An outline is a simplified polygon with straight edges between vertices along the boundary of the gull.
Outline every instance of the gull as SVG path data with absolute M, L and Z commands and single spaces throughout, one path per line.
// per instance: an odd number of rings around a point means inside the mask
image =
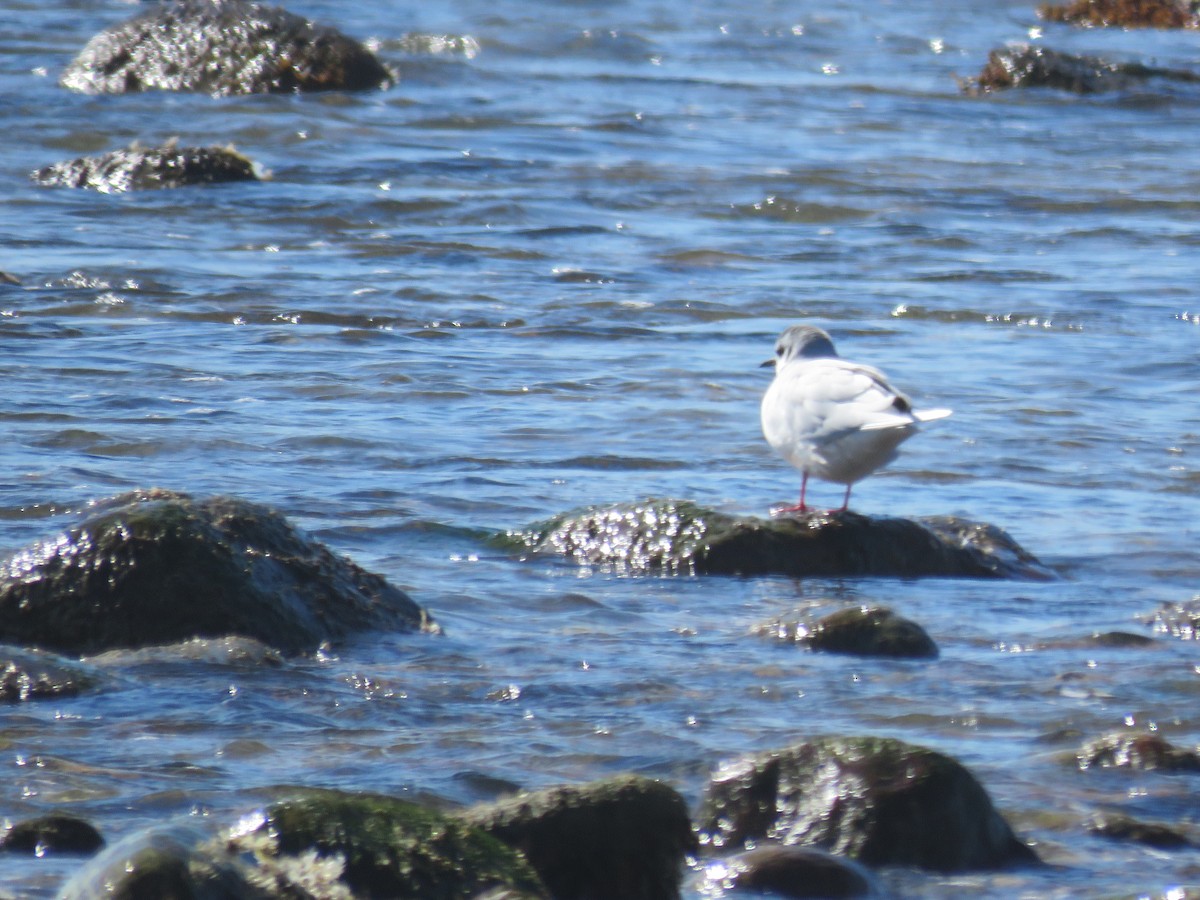
M 775 378 L 762 399 L 761 418 L 764 436 L 773 449 L 803 473 L 799 504 L 776 512 L 806 512 L 806 489 L 809 476 L 847 486 L 841 511 L 847 510 L 852 485 L 897 458 L 899 445 L 915 433 L 920 423 L 948 417 L 951 409 L 914 410 L 908 398 L 893 387 L 879 369 L 840 358 L 829 335 L 821 328 L 805 325 L 787 327 L 776 343 L 775 356 L 761 365 L 775 367 Z

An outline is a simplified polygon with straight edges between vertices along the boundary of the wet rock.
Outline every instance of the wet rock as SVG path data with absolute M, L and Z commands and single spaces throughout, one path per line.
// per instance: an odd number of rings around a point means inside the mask
M 1077 754 L 1078 766 L 1084 770 L 1095 767 L 1108 768 L 1129 768 L 1139 770 L 1156 770 L 1168 772 L 1200 772 L 1200 755 L 1194 751 L 1177 747 L 1158 735 L 1149 733 L 1131 734 L 1118 733 L 1099 738 L 1084 745 Z
M 731 889 L 768 893 L 772 896 L 792 898 L 821 898 L 827 900 L 838 898 L 878 898 L 886 895 L 867 869 L 850 861 L 815 849 L 792 846 L 769 845 L 714 863 L 708 870 L 712 890 L 704 895 L 719 896 Z
M 895 740 L 871 738 L 821 738 L 783 750 L 752 756 L 718 773 L 710 784 L 698 820 L 702 843 L 717 847 L 737 847 L 762 840 L 816 847 L 871 865 L 906 865 L 941 871 L 973 870 L 1037 861 L 1033 851 L 1018 839 L 993 806 L 984 788 L 963 766 L 942 754 Z
M 150 90 L 195 91 L 217 95 L 374 89 L 390 83 L 392 76 L 379 60 L 359 42 L 329 27 L 319 26 L 279 8 L 241 0 L 182 0 L 159 6 L 96 35 L 66 68 L 59 82 L 66 88 L 87 93 L 127 93 Z
M 937 646 L 921 626 L 896 614 L 886 607 L 868 607 L 862 606 L 839 610 L 810 623 L 773 623 L 756 628 L 759 633 L 806 645 L 814 650 L 857 655 L 905 658 L 936 658 L 939 652 Z
M 1192 842 L 1181 832 L 1160 824 L 1142 822 L 1122 814 L 1099 814 L 1087 823 L 1087 830 L 1092 833 L 1116 840 L 1130 841 L 1161 849 L 1178 849 L 1192 846 Z
M 191 826 L 169 826 L 132 834 L 88 862 L 73 875 L 58 895 L 61 900 L 90 900 L 101 897 L 117 900 L 141 900 L 173 898 L 193 898 L 197 900 L 266 900 L 284 895 L 265 892 L 248 882 L 236 860 L 222 850 L 215 852 L 209 835 Z
M 0 646 L 0 700 L 12 703 L 74 696 L 94 688 L 101 681 L 98 674 L 79 664 L 55 655 L 16 647 Z
M 623 900 L 667 900 L 678 897 L 685 854 L 694 850 L 695 842 L 685 801 L 675 790 L 659 782 L 634 776 L 625 776 L 578 787 L 563 787 L 528 793 L 466 811 L 461 817 L 467 823 L 481 828 L 525 854 L 555 900 L 596 900 L 619 897 Z
M 1153 626 L 1156 631 L 1186 640 L 1200 639 L 1200 596 L 1189 601 L 1164 603 L 1151 615 L 1143 617 L 1142 621 Z
M 89 823 L 74 816 L 63 814 L 52 814 L 17 823 L 0 837 L 0 850 L 27 853 L 94 853 L 105 844 L 99 832 Z
M 98 507 L 87 520 L 66 532 L 12 556 L 0 572 L 0 640 L 80 654 L 185 641 L 195 637 L 245 636 L 290 653 L 312 651 L 325 641 L 339 641 L 359 631 L 437 631 L 428 614 L 400 590 L 296 530 L 284 517 L 265 507 L 227 496 L 197 500 L 181 493 L 153 490 L 122 495 Z
M 230 837 L 229 848 L 235 854 L 250 854 L 259 870 L 250 880 L 276 890 L 271 896 L 320 896 L 360 898 L 409 898 L 413 900 L 466 900 L 488 891 L 506 890 L 519 897 L 544 898 L 548 896 L 530 865 L 518 853 L 483 830 L 409 802 L 380 795 L 347 794 L 335 791 L 314 790 L 269 806 L 257 824 Z
M 1153 28 L 1200 28 L 1200 18 L 1197 14 L 1197 3 L 1192 0 L 1072 0 L 1064 4 L 1043 4 L 1038 9 L 1039 16 L 1049 21 L 1094 27 Z
M 871 518 L 851 512 L 815 513 L 766 519 L 732 515 L 705 509 L 689 501 L 649 500 L 571 512 L 519 532 L 509 532 L 502 541 L 533 554 L 564 556 L 578 563 L 632 573 L 660 572 L 756 575 L 763 574 L 841 576 L 860 575 L 1004 577 L 1047 578 L 1051 573 L 999 528 L 950 517 L 929 518 L 918 521 L 894 518 Z
M 1043 46 L 1023 44 L 992 50 L 978 79 L 962 81 L 963 90 L 975 94 L 1018 88 L 1048 88 L 1084 94 L 1126 90 L 1142 85 L 1155 78 L 1179 82 L 1200 82 L 1200 75 L 1188 71 L 1152 67 L 1137 63 L 1118 63 L 1095 57 L 1062 53 Z
M 78 158 L 46 166 L 31 173 L 32 180 L 39 185 L 92 189 L 104 193 L 118 193 L 134 190 L 170 188 L 225 182 L 260 180 L 260 171 L 254 163 L 231 147 L 179 147 L 172 143 L 159 148 L 144 148 L 136 145 L 97 156 Z
M 1158 641 L 1148 636 L 1123 631 L 1095 632 L 1086 640 L 1091 646 L 1113 649 L 1132 649 L 1145 648 L 1157 646 Z

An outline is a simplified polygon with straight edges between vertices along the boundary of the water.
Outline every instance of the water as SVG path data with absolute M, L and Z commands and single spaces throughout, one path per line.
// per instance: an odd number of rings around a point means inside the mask
M 490 798 L 503 783 L 537 787 L 633 770 L 668 780 L 693 801 L 720 760 L 825 733 L 893 734 L 964 761 L 1052 868 L 954 877 L 884 872 L 891 887 L 906 896 L 1148 896 L 1200 882 L 1192 853 L 1165 853 L 1088 836 L 1082 823 L 1104 809 L 1197 831 L 1194 776 L 1078 771 L 1071 757 L 1084 740 L 1109 732 L 1154 729 L 1181 746 L 1199 741 L 1200 652 L 1172 638 L 1149 650 L 1089 647 L 1093 631 L 1150 631 L 1137 617 L 1195 592 L 1196 493 L 1200 489 L 1196 280 L 1199 94 L 1164 86 L 1087 99 L 1046 91 L 966 98 L 954 79 L 977 74 L 992 47 L 1038 35 L 1050 47 L 1194 68 L 1195 34 L 1043 30 L 1029 2 L 609 3 L 338 4 L 316 0 L 288 8 L 373 42 L 403 78 L 388 92 L 304 97 L 74 96 L 55 77 L 92 34 L 135 13 L 131 4 L 0 0 L 2 267 L 23 281 L 1 289 L 0 547 L 12 551 L 70 524 L 90 501 L 138 486 L 233 494 L 273 505 L 328 544 L 408 590 L 446 626 L 445 637 L 370 635 L 318 657 L 276 664 L 210 649 L 112 654 L 93 661 L 110 679 L 96 695 L 2 710 L 0 815 L 13 821 L 64 808 L 94 821 L 109 840 L 178 815 L 233 821 L 271 784 L 295 783 L 392 792 L 462 804 Z M 802 319 L 830 327 L 844 354 L 879 364 L 919 402 L 957 411 L 909 443 L 899 464 L 855 487 L 854 506 L 866 514 L 960 514 L 1000 525 L 1064 576 L 1052 583 L 754 578 L 628 578 L 499 556 L 478 538 L 584 504 L 671 495 L 746 514 L 795 497 L 799 477 L 766 449 L 756 422 L 765 360 L 780 329 Z M 26 173 L 56 160 L 177 136 L 183 144 L 232 143 L 274 174 L 271 182 L 118 196 L 33 187 Z M 815 656 L 750 634 L 759 622 L 852 603 L 885 603 L 926 626 L 943 651 L 934 664 Z M 51 897 L 77 859 L 5 859 L 0 888 L 22 897 Z M 816 502 L 838 503 L 839 487 L 816 484 Z

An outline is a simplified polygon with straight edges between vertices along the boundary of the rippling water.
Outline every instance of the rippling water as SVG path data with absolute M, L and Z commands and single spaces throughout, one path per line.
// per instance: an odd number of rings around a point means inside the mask
M 634 770 L 666 779 L 692 800 L 720 760 L 827 732 L 892 735 L 955 755 L 980 777 L 1005 815 L 1053 867 L 955 877 L 885 872 L 889 885 L 910 897 L 1148 895 L 1200 882 L 1194 858 L 1089 837 L 1082 825 L 1094 812 L 1117 810 L 1198 833 L 1194 776 L 1077 771 L 1072 754 L 1087 737 L 1153 728 L 1182 746 L 1200 741 L 1198 647 L 1166 637 L 1152 649 L 1099 649 L 1086 644 L 1093 631 L 1151 631 L 1137 617 L 1196 591 L 1195 524 L 1200 429 L 1197 284 L 1200 94 L 1162 86 L 1087 99 L 1049 91 L 967 98 L 955 80 L 977 74 L 992 47 L 1033 37 L 1055 48 L 1200 69 L 1195 34 L 1044 29 L 1029 2 L 615 3 L 497 0 L 423 4 L 306 2 L 288 8 L 372 42 L 402 78 L 387 92 L 303 97 L 77 96 L 56 86 L 57 73 L 94 33 L 137 12 L 131 4 L 0 0 L 0 122 L 5 127 L 0 267 L 22 280 L 0 288 L 1 549 L 13 550 L 68 525 L 89 501 L 138 486 L 233 494 L 273 505 L 335 548 L 407 589 L 446 626 L 445 637 L 374 635 L 317 658 L 276 664 L 214 648 L 112 654 L 93 661 L 109 679 L 100 694 L 2 710 L 0 815 L 12 821 L 63 808 L 94 821 L 110 840 L 176 815 L 231 817 L 254 803 L 256 788 L 295 782 L 475 802 L 510 784 L 534 787 Z M 855 507 L 866 514 L 957 514 L 1001 525 L 1064 576 L 1049 584 L 834 579 L 628 578 L 497 556 L 479 537 L 587 503 L 672 495 L 747 514 L 796 497 L 798 475 L 770 454 L 757 429 L 764 360 L 781 328 L 804 319 L 828 326 L 845 355 L 878 363 L 920 403 L 952 406 L 956 415 L 908 443 L 901 461 L 855 488 Z M 112 196 L 32 186 L 26 173 L 56 160 L 179 136 L 183 144 L 232 143 L 274 174 L 270 182 Z M 943 651 L 938 662 L 907 663 L 813 655 L 750 635 L 758 622 L 853 603 L 884 603 L 926 626 Z M 0 887 L 22 897 L 51 896 L 77 859 L 4 860 Z M 817 484 L 817 502 L 838 503 L 840 488 Z

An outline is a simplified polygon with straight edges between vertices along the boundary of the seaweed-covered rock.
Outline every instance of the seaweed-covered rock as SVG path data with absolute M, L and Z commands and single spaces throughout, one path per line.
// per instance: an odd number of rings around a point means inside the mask
M 888 608 L 860 606 L 839 610 L 810 623 L 791 623 L 775 622 L 755 629 L 760 633 L 806 645 L 814 650 L 859 655 L 904 658 L 934 658 L 938 656 L 938 648 L 925 630 L 918 624 L 896 614 Z
M 481 828 L 524 853 L 555 900 L 602 900 L 609 897 L 625 900 L 668 900 L 678 896 L 684 856 L 696 847 L 685 801 L 676 791 L 660 782 L 634 776 L 625 776 L 578 787 L 563 787 L 523 794 L 463 812 L 463 821 Z
M 1200 28 L 1200 17 L 1196 0 L 1072 0 L 1064 4 L 1042 4 L 1038 9 L 1039 16 L 1049 21 L 1093 27 L 1154 28 Z
M 96 686 L 100 679 L 98 674 L 82 665 L 52 654 L 14 647 L 0 646 L 0 701 L 19 702 L 75 696 Z
M 217 95 L 374 89 L 389 83 L 393 77 L 378 59 L 359 42 L 330 27 L 316 25 L 281 8 L 240 0 L 179 0 L 152 9 L 95 36 L 65 70 L 59 82 L 70 89 L 87 93 L 128 93 L 150 90 L 196 91 Z
M 119 193 L 131 190 L 170 188 L 212 183 L 260 180 L 259 169 L 254 163 L 231 147 L 179 147 L 172 143 L 158 148 L 144 148 L 137 145 L 96 156 L 78 158 L 49 165 L 31 173 L 32 180 L 41 185 L 93 189 L 103 193 Z
M 890 739 L 864 738 L 820 738 L 784 750 L 755 755 L 717 773 L 710 785 L 698 820 L 702 843 L 717 847 L 736 847 L 765 839 L 816 847 L 872 865 L 908 865 L 941 871 L 975 870 L 1037 860 L 1032 850 L 1015 836 L 977 780 L 957 761 L 931 750 Z
M 257 825 L 231 836 L 229 850 L 252 856 L 260 871 L 250 879 L 280 891 L 272 896 L 324 896 L 405 900 L 466 900 L 494 888 L 505 888 L 533 898 L 548 896 L 533 869 L 516 851 L 481 829 L 409 802 L 384 796 L 315 790 L 268 806 Z M 287 888 L 303 888 L 311 893 L 289 893 Z M 324 886 L 319 894 L 312 891 L 313 881 Z
M 969 93 L 982 93 L 1015 88 L 1050 88 L 1082 94 L 1127 90 L 1155 78 L 1178 82 L 1200 82 L 1200 75 L 1188 71 L 1154 67 L 1136 63 L 1122 63 L 1091 56 L 1062 53 L 1040 45 L 1018 44 L 991 51 L 987 62 L 977 79 L 963 81 L 962 88 Z
M 43 854 L 47 852 L 60 853 L 94 853 L 105 844 L 100 834 L 90 823 L 74 816 L 63 814 L 51 814 L 17 823 L 0 836 L 0 850 L 6 851 Z
M 648 500 L 572 512 L 505 536 L 504 541 L 534 554 L 563 555 L 579 563 L 635 573 L 653 572 L 726 574 L 945 576 L 1047 578 L 1051 573 L 999 528 L 950 517 L 936 517 L 917 521 L 895 518 L 872 518 L 851 512 L 816 512 L 765 519 L 748 516 L 735 516 L 702 508 L 690 501 Z
M 1119 733 L 1104 736 L 1085 744 L 1077 754 L 1078 766 L 1084 770 L 1095 767 L 1106 768 L 1128 768 L 1140 770 L 1157 770 L 1167 772 L 1200 772 L 1200 753 L 1175 746 L 1157 734 L 1146 733 L 1132 734 Z
M 170 491 L 153 490 L 122 495 L 102 505 L 77 527 L 12 556 L 0 572 L 0 640 L 73 653 L 89 653 L 178 642 L 197 637 L 236 635 L 254 638 L 286 652 L 304 652 L 363 630 L 413 631 L 438 629 L 425 611 L 400 590 L 299 532 L 274 510 L 236 498 L 218 497 L 201 500 Z
M 773 897 L 804 898 L 869 900 L 886 895 L 866 868 L 851 861 L 811 848 L 792 846 L 768 845 L 715 862 L 706 872 L 711 889 L 705 895 L 721 896 L 731 888 L 740 891 L 765 892 Z
M 1187 601 L 1163 603 L 1153 614 L 1144 617 L 1142 621 L 1153 626 L 1156 631 L 1186 640 L 1200 640 L 1200 596 Z

